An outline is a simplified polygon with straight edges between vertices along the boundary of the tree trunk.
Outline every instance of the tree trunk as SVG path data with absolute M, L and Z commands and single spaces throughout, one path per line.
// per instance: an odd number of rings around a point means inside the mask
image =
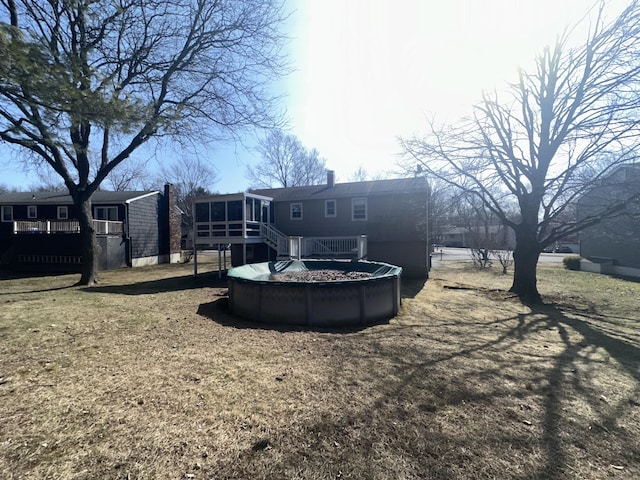
M 514 271 L 513 284 L 509 291 L 518 295 L 524 303 L 541 303 L 541 298 L 537 288 L 537 265 L 540 253 L 540 249 L 535 236 L 519 234 L 516 230 L 516 246 L 513 253 L 514 265 Z
M 81 277 L 77 285 L 92 286 L 98 282 L 97 273 L 97 244 L 92 215 L 91 210 L 91 198 L 80 197 L 73 200 L 77 209 L 77 214 L 80 226 L 80 231 L 82 259 Z

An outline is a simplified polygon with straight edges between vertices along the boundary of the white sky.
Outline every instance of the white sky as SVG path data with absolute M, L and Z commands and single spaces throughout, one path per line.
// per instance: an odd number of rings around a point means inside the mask
M 591 0 L 318 0 L 307 2 L 300 1 L 295 32 L 294 54 L 299 71 L 290 78 L 290 109 L 293 131 L 307 146 L 316 147 L 336 171 L 339 179 L 346 180 L 360 164 L 370 173 L 393 170 L 398 150 L 397 136 L 409 136 L 423 129 L 425 114 L 435 114 L 440 118 L 456 118 L 470 111 L 470 106 L 478 100 L 483 89 L 501 88 L 505 81 L 516 79 L 517 65 L 527 66 L 544 45 L 551 43 L 567 24 L 575 22 L 591 5 Z
M 399 149 L 396 137 L 417 134 L 423 129 L 425 114 L 435 114 L 440 118 L 455 118 L 469 111 L 484 89 L 501 88 L 505 81 L 515 80 L 518 65 L 526 67 L 543 46 L 552 42 L 565 26 L 578 20 L 592 4 L 592 0 L 288 0 L 291 9 L 295 9 L 291 22 L 290 58 L 296 71 L 281 83 L 285 91 L 291 130 L 309 148 L 317 148 L 329 167 L 336 170 L 338 181 L 347 181 L 360 164 L 371 174 L 393 171 Z M 247 163 L 259 160 L 255 152 L 222 147 L 210 154 L 221 180 L 212 188 L 224 193 L 242 191 L 250 185 L 244 177 Z M 37 180 L 25 178 L 16 171 L 0 166 L 0 183 L 26 187 Z

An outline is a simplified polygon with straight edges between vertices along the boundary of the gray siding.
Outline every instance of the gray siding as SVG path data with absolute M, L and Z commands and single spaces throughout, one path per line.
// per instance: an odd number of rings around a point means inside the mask
M 424 277 L 428 276 L 428 258 L 426 242 L 416 241 L 412 242 L 368 242 L 368 260 L 383 262 L 403 267 L 403 276 L 410 277 Z
M 403 267 L 403 275 L 411 277 L 423 277 L 428 275 L 428 258 L 425 223 L 426 213 L 426 195 L 418 193 L 395 193 L 391 194 L 370 195 L 366 197 L 357 196 L 353 198 L 367 198 L 367 220 L 352 220 L 352 197 L 336 199 L 336 217 L 325 217 L 325 199 L 294 201 L 275 201 L 275 227 L 286 234 L 306 237 L 313 236 L 344 236 L 367 235 L 368 260 L 385 262 Z M 290 215 L 290 203 L 303 203 L 303 220 L 291 220 Z
M 275 201 L 275 226 L 287 235 L 311 236 L 338 236 L 367 235 L 370 241 L 398 241 L 425 240 L 425 229 L 426 197 L 422 195 L 397 193 L 388 195 L 376 195 L 354 198 L 367 198 L 367 220 L 352 220 L 352 198 L 336 198 L 336 217 L 325 217 L 325 200 Z M 303 203 L 303 220 L 291 220 L 290 215 L 290 207 L 292 203 Z
M 158 193 L 141 198 L 130 203 L 129 207 L 128 232 L 131 244 L 131 254 L 132 258 L 140 258 L 161 255 L 161 234 L 158 220 L 161 197 Z
M 582 257 L 595 260 L 604 259 L 612 260 L 614 265 L 635 268 L 640 268 L 640 216 L 640 198 L 627 203 L 626 210 L 610 217 L 595 226 L 586 229 L 579 233 L 580 245 L 580 253 Z M 600 211 L 612 203 L 620 200 L 629 198 L 640 190 L 640 168 L 636 166 L 625 166 L 620 168 L 600 185 L 595 186 L 580 199 L 578 207 L 578 217 L 582 218 Z

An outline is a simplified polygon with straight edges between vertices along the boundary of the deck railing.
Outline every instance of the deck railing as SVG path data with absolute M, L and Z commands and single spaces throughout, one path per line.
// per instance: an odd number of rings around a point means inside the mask
M 42 220 L 38 221 L 13 221 L 13 234 L 43 234 L 66 233 L 80 233 L 80 226 L 78 220 Z M 103 235 L 121 235 L 123 232 L 123 222 L 119 221 L 93 220 L 96 234 Z
M 325 256 L 329 257 L 342 256 L 353 256 L 359 258 L 365 258 L 367 255 L 367 239 L 364 235 L 362 236 L 328 237 L 306 237 L 303 239 L 304 243 L 303 250 L 303 256 Z
M 262 238 L 270 247 L 274 248 L 279 256 L 289 255 L 290 247 L 287 236 L 271 225 L 264 223 L 260 223 L 260 234 Z

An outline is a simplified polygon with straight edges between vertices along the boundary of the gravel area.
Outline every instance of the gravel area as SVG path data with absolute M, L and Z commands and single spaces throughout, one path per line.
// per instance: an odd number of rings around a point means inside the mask
M 349 272 L 325 269 L 326 270 L 315 270 L 291 272 L 280 273 L 271 275 L 270 280 L 278 281 L 305 282 L 321 282 L 330 281 L 353 280 L 373 277 L 370 273 L 357 271 Z

